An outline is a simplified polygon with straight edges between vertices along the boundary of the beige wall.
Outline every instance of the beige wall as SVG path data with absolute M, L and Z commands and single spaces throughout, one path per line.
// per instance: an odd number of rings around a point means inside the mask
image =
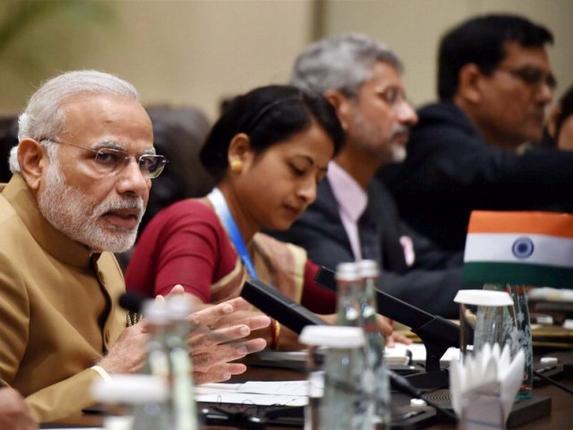
M 559 85 L 558 93 L 573 83 L 573 1 L 569 0 L 381 0 L 374 1 L 366 0 L 346 1 L 332 0 L 325 3 L 324 31 L 326 35 L 346 31 L 359 31 L 364 32 L 387 43 L 400 55 L 406 67 L 405 80 L 409 95 L 414 103 L 419 104 L 434 100 L 436 96 L 436 58 L 439 39 L 445 30 L 470 16 L 482 13 L 503 11 L 522 14 L 537 22 L 544 24 L 553 32 L 556 40 L 554 47 L 550 48 L 550 54 Z
M 111 10 L 116 18 L 113 22 L 90 25 L 53 18 L 33 27 L 10 55 L 15 56 L 21 50 L 33 49 L 38 51 L 42 63 L 8 68 L 0 57 L 0 113 L 19 111 L 34 88 L 45 78 L 62 70 L 78 68 L 96 68 L 115 73 L 133 82 L 140 90 L 146 103 L 167 102 L 198 105 L 214 118 L 220 98 L 264 84 L 286 81 L 294 56 L 318 33 L 330 34 L 341 31 L 362 31 L 387 42 L 400 54 L 406 65 L 406 82 L 410 96 L 416 104 L 434 99 L 435 53 L 439 36 L 446 28 L 468 16 L 485 11 L 502 10 L 519 12 L 545 24 L 554 31 L 558 44 L 551 51 L 558 80 L 564 85 L 573 82 L 573 0 L 355 0 L 350 1 L 276 0 L 215 0 L 147 1 L 139 0 L 104 2 Z M 324 13 L 318 21 L 312 13 L 321 9 Z
M 122 1 L 108 2 L 116 17 L 116 22 L 76 28 L 60 21 L 41 24 L 41 30 L 50 37 L 65 24 L 68 32 L 62 32 L 57 44 L 68 46 L 68 56 L 58 55 L 58 64 L 51 63 L 41 72 L 35 73 L 29 70 L 25 73 L 0 67 L 0 112 L 18 111 L 39 81 L 64 69 L 95 68 L 118 74 L 136 85 L 146 103 L 170 102 L 180 104 L 192 103 L 204 109 L 210 116 L 214 116 L 221 96 L 233 95 L 263 84 L 284 82 L 295 57 L 311 37 L 312 2 L 308 0 L 276 1 L 209 0 L 201 1 Z M 40 30 L 32 29 L 38 38 L 42 37 Z M 59 48 L 51 45 L 50 49 L 56 54 Z

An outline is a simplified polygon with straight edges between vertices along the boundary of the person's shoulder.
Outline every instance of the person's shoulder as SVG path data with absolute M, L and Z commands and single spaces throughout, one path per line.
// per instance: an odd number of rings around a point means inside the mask
M 416 131 L 431 129 L 435 132 L 441 130 L 445 131 L 458 130 L 466 134 L 475 134 L 477 130 L 463 110 L 451 101 L 443 101 L 435 103 L 429 104 L 422 107 L 417 111 L 419 120 L 412 130 Z
M 181 223 L 179 222 L 191 223 L 199 221 L 205 222 L 217 222 L 217 217 L 215 211 L 202 199 L 192 198 L 190 199 L 186 199 L 176 202 L 159 212 L 152 220 L 150 224 L 172 225 L 174 223 Z
M 451 101 L 440 101 L 438 102 L 430 103 L 422 106 L 417 111 L 420 123 L 423 123 L 427 121 L 451 121 L 451 120 L 465 117 L 464 112 Z
M 19 250 L 21 243 L 21 241 L 24 236 L 28 237 L 30 233 L 20 217 L 18 215 L 14 208 L 6 198 L 0 193 L 0 231 L 2 232 L 0 235 L 0 248 L 6 249 L 10 249 L 14 246 Z
M 200 199 L 194 198 L 189 198 L 176 202 L 158 212 L 149 222 L 141 234 L 138 242 L 154 242 L 158 241 L 162 243 L 168 239 L 181 234 L 193 230 L 207 228 L 210 230 L 218 230 L 218 220 L 213 209 Z
M 11 222 L 9 221 L 15 216 L 15 212 L 12 206 L 6 198 L 0 193 L 0 225 L 4 225 Z
M 408 145 L 408 151 L 416 153 L 420 151 L 424 153 L 439 150 L 443 150 L 448 152 L 457 151 L 464 151 L 468 147 L 485 147 L 487 145 L 480 136 L 475 126 L 466 115 L 463 110 L 452 102 L 444 101 L 424 106 L 418 110 L 419 122 L 413 127 L 410 141 Z

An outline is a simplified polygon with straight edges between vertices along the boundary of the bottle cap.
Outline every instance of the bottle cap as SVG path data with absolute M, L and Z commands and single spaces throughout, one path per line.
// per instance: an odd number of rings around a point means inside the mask
M 143 308 L 143 315 L 146 320 L 151 324 L 156 325 L 167 325 L 170 321 L 169 312 L 166 305 L 165 301 L 155 299 L 157 300 L 149 300 L 144 303 Z
M 359 273 L 362 278 L 377 278 L 379 275 L 379 268 L 378 263 L 374 260 L 362 260 L 357 263 Z
M 328 348 L 341 349 L 362 347 L 365 343 L 364 333 L 361 327 L 333 326 L 328 326 L 306 326 L 299 337 L 299 341 L 304 344 L 311 346 L 323 346 Z
M 161 377 L 150 375 L 131 374 L 127 375 L 114 375 L 109 379 L 99 379 L 95 380 L 91 387 L 91 393 L 94 400 L 103 403 L 141 404 L 155 402 L 162 402 L 167 400 L 168 396 L 168 388 L 165 379 Z
M 480 306 L 508 306 L 513 305 L 513 301 L 511 297 L 508 293 L 503 291 L 481 290 L 459 290 L 454 298 L 454 302 L 462 304 Z
M 358 269 L 357 264 L 353 262 L 348 262 L 344 263 L 339 263 L 337 266 L 335 278 L 338 281 L 356 281 L 361 279 Z
M 192 311 L 192 306 L 190 298 L 184 294 L 174 294 L 166 298 L 166 304 L 169 315 L 172 320 L 185 320 L 189 315 Z

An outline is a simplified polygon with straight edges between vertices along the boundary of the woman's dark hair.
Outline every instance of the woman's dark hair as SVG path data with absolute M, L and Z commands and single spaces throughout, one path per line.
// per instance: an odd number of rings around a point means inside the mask
M 200 153 L 200 161 L 217 182 L 223 178 L 228 168 L 228 148 L 233 137 L 240 133 L 246 133 L 249 137 L 251 146 L 258 154 L 274 144 L 285 140 L 292 136 L 309 128 L 313 122 L 317 123 L 333 142 L 335 155 L 339 152 L 344 142 L 344 133 L 334 109 L 326 99 L 320 95 L 304 92 L 292 86 L 282 85 L 272 85 L 255 89 L 230 101 L 222 115 L 212 128 Z

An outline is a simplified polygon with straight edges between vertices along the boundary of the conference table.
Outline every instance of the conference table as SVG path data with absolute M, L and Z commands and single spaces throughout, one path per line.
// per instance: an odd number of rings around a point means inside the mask
M 573 429 L 573 395 L 567 393 L 552 385 L 547 385 L 534 388 L 534 396 L 551 397 L 551 411 L 549 415 L 523 425 L 516 428 L 525 430 L 536 429 L 553 429 L 557 430 L 566 429 Z M 242 375 L 231 382 L 238 382 L 248 380 L 270 381 L 293 380 L 300 380 L 305 378 L 304 372 L 290 369 L 250 366 L 246 374 Z M 40 428 L 62 428 L 71 427 L 96 428 L 102 426 L 102 416 L 85 415 L 80 419 L 76 419 L 72 421 L 65 421 L 57 424 L 43 425 Z M 436 422 L 424 427 L 428 429 L 456 429 L 456 424 L 446 422 L 441 418 Z M 573 363 L 573 351 L 559 351 L 550 355 L 558 357 L 561 363 Z M 396 406 L 396 402 L 405 404 L 409 401 L 403 396 L 393 392 L 393 406 Z M 558 380 L 569 387 L 573 387 L 573 375 L 569 375 Z M 229 427 L 205 426 L 204 429 L 227 429 L 240 427 Z M 234 405 L 230 410 L 240 410 L 240 406 Z M 267 426 L 268 429 L 282 427 L 272 426 Z

